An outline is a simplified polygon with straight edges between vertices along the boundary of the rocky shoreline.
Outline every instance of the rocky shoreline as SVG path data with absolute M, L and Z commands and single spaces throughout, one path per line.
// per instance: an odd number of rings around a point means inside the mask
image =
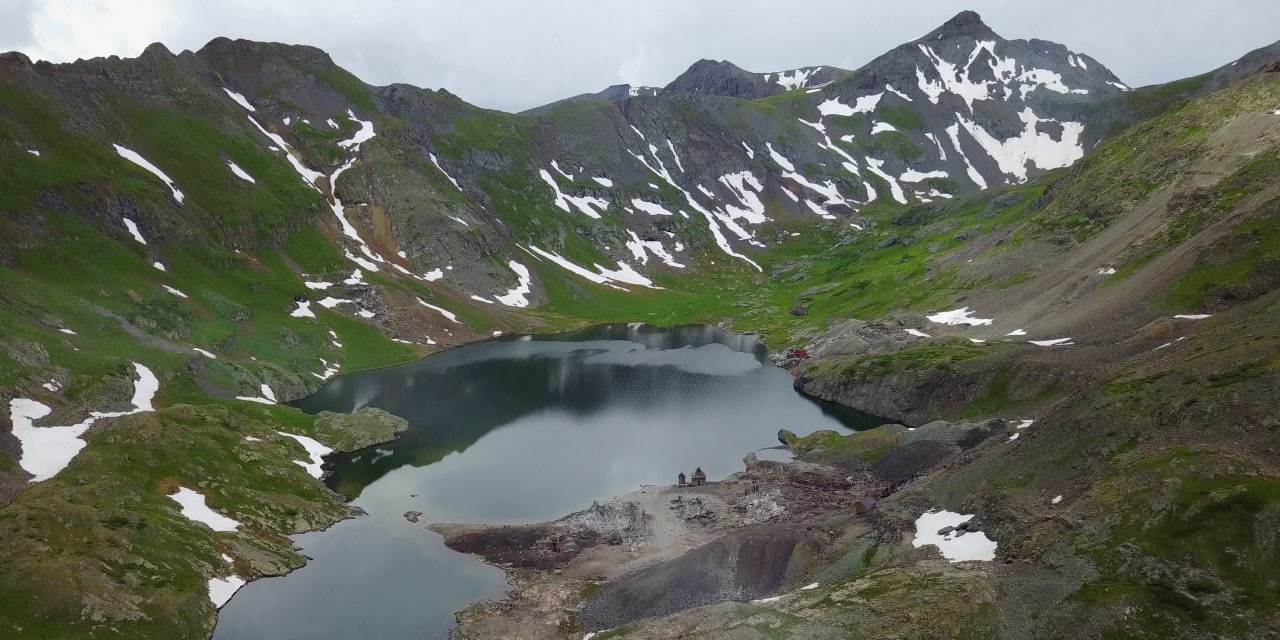
M 911 520 L 925 510 L 917 496 L 892 497 L 904 478 L 939 466 L 966 447 L 973 447 L 997 433 L 1016 430 L 1016 424 L 997 421 L 931 424 L 918 430 L 891 424 L 848 436 L 823 431 L 801 438 L 784 430 L 779 436 L 798 457 L 793 462 L 760 461 L 753 452 L 744 459 L 745 470 L 698 487 L 648 486 L 553 522 L 516 526 L 431 524 L 451 549 L 473 555 L 505 571 L 512 586 L 503 599 L 478 603 L 458 614 L 453 640 L 507 637 L 559 639 L 586 637 L 609 630 L 633 637 L 678 637 L 680 627 L 727 609 L 753 610 L 777 602 L 778 597 L 839 574 L 844 578 L 868 569 L 867 549 L 892 548 L 893 555 L 926 561 L 936 555 L 909 547 Z M 852 548 L 859 561 L 842 567 L 841 560 Z

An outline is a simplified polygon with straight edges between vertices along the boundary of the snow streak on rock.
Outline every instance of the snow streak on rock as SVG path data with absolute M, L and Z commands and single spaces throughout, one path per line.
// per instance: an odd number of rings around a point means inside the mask
M 126 218 L 121 218 L 126 228 L 136 241 L 145 246 L 147 243 L 143 236 L 142 236 L 136 223 L 132 219 Z
M 600 219 L 601 215 L 591 207 L 599 207 L 601 211 L 607 210 L 609 202 L 603 199 L 589 196 L 571 196 L 562 192 L 557 181 L 546 169 L 539 169 L 539 175 L 551 188 L 555 195 L 555 203 L 557 207 L 567 212 L 571 211 L 570 204 L 585 215 L 594 219 Z
M 759 271 L 763 271 L 762 267 L 744 255 L 734 252 L 727 239 L 721 231 L 718 220 L 723 221 L 728 225 L 736 226 L 732 219 L 722 212 L 717 215 L 697 202 L 690 193 L 675 182 L 660 159 L 655 155 L 654 159 L 657 164 L 656 169 L 643 155 L 633 152 L 629 152 L 650 171 L 658 176 L 683 194 L 689 207 L 703 215 L 718 247 L 728 255 L 741 259 L 751 265 Z
M 536 255 L 551 261 L 561 267 L 589 281 L 623 290 L 627 290 L 613 283 L 640 285 L 651 288 L 658 288 L 647 278 L 637 272 L 629 265 L 624 262 L 618 262 L 618 269 L 609 269 L 598 264 L 593 264 L 594 271 L 575 264 L 557 253 L 544 250 L 534 245 L 530 245 L 525 249 Z
M 634 231 L 627 230 L 630 239 L 626 243 L 627 248 L 638 261 L 643 265 L 648 263 L 648 254 L 651 253 L 668 266 L 676 268 L 685 268 L 684 264 L 675 261 L 674 257 L 667 252 L 661 241 L 655 240 L 648 241 L 640 239 Z
M 452 177 L 442 166 L 439 162 L 436 155 L 433 153 L 429 153 L 429 158 L 433 164 L 449 181 L 454 187 L 461 191 L 461 187 L 457 180 Z
M 249 112 L 256 112 L 256 108 L 242 95 L 223 86 L 223 89 L 234 101 Z M 287 126 L 288 120 L 286 117 L 285 123 Z

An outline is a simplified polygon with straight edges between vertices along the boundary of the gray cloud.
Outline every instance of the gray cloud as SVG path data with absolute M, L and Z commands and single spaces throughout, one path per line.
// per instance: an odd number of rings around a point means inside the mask
M 1215 3 L 1186 0 L 1079 0 L 1051 5 L 1014 0 L 972 0 L 962 5 L 940 0 L 918 0 L 909 4 L 874 1 L 652 0 L 642 3 L 607 3 L 583 0 L 491 1 L 443 0 L 365 0 L 353 3 L 302 3 L 277 0 L 225 0 L 216 4 L 199 0 L 5 0 L 0 5 L 0 50 L 18 49 L 54 61 L 101 55 L 137 55 L 148 42 L 161 41 L 173 50 L 196 49 L 216 36 L 310 44 L 327 50 L 337 62 L 372 84 L 399 82 L 449 90 L 478 105 L 514 111 L 622 82 L 663 86 L 699 58 L 728 59 L 749 70 L 766 71 L 821 64 L 856 68 L 897 44 L 919 37 L 965 7 L 979 11 L 990 26 L 1006 38 L 1048 38 L 1095 57 L 1134 87 L 1205 72 L 1280 37 L 1280 4 L 1270 0 L 1237 0 Z

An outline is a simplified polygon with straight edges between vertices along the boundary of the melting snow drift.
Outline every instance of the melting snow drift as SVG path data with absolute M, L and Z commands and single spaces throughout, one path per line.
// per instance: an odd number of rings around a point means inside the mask
M 949 311 L 941 312 L 926 316 L 927 319 L 933 322 L 946 325 L 956 325 L 965 324 L 973 326 L 984 326 L 992 324 L 993 319 L 986 319 L 973 317 L 974 313 L 966 307 Z
M 238 530 L 239 522 L 216 512 L 206 505 L 206 499 L 203 494 L 185 487 L 180 487 L 177 492 L 168 496 L 182 506 L 181 514 L 191 520 L 205 524 L 215 531 L 228 532 Z
M 80 436 L 100 418 L 111 418 L 144 412 L 155 411 L 152 402 L 159 387 L 158 379 L 147 367 L 135 362 L 134 367 L 139 378 L 134 382 L 133 409 L 122 412 L 91 412 L 89 417 L 75 425 L 38 427 L 32 423 L 52 413 L 51 408 L 38 401 L 17 397 L 9 402 L 13 435 L 21 442 L 22 449 L 19 464 L 23 469 L 34 476 L 30 482 L 38 482 L 51 478 L 64 469 L 86 444 Z
M 982 531 L 955 531 L 956 527 L 972 519 L 972 514 L 967 515 L 943 510 L 925 512 L 916 521 L 916 532 L 912 544 L 917 548 L 929 545 L 936 546 L 948 561 L 957 562 L 974 560 L 989 561 L 994 559 L 997 543 L 991 540 Z

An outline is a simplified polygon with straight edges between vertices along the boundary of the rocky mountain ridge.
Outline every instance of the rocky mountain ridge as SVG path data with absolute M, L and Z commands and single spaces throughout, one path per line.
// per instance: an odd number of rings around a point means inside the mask
M 219 113 L 227 134 L 255 141 L 297 168 L 307 186 L 327 199 L 352 253 L 423 276 L 443 268 L 458 292 L 490 301 L 525 286 L 522 273 L 532 260 L 548 260 L 595 282 L 635 288 L 719 258 L 758 270 L 752 252 L 785 239 L 784 226 L 838 224 L 857 230 L 868 226 L 864 212 L 883 203 L 926 203 L 993 185 L 1014 183 L 1075 161 L 1103 135 L 1103 126 L 1083 119 L 1089 108 L 1126 90 L 1099 62 L 1048 42 L 1002 40 L 967 12 L 919 40 L 905 44 L 850 74 L 827 67 L 800 70 L 812 85 L 744 103 L 683 76 L 655 96 L 637 95 L 616 103 L 567 103 L 527 118 L 478 109 L 443 91 L 363 85 L 317 49 L 217 39 L 198 52 L 173 56 L 157 44 L 136 60 L 100 60 L 74 65 L 27 65 L 12 57 L 10 78 L 36 94 L 49 93 L 81 112 L 102 111 L 102 104 L 57 88 L 67 82 L 107 88 L 95 74 L 115 78 L 111 88 L 139 100 L 198 114 Z M 344 150 L 341 140 L 358 121 L 383 134 Z M 546 300 L 538 277 L 531 277 L 530 300 Z M 108 134 L 91 122 L 70 122 L 95 137 Z M 161 167 L 170 161 L 154 152 L 142 154 Z M 690 71 L 727 67 L 704 61 Z M 536 225 L 512 226 L 520 218 Z

